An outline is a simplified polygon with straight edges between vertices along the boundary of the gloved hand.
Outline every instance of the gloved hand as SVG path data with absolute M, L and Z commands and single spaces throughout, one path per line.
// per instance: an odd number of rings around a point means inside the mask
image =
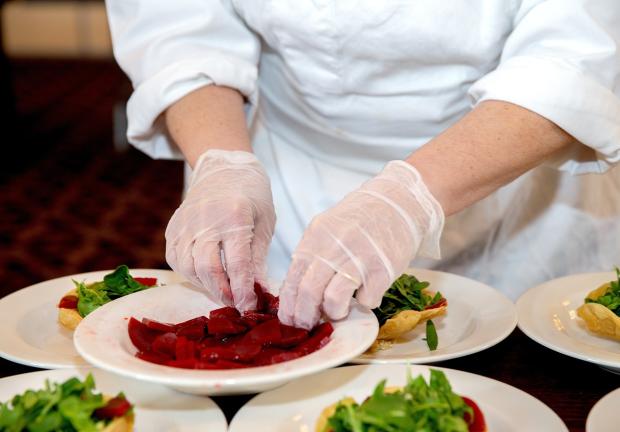
M 194 284 L 203 287 L 223 304 L 234 305 L 241 311 L 256 308 L 256 297 L 253 290 L 254 280 L 266 285 L 266 261 L 267 251 L 274 231 L 275 215 L 269 179 L 261 164 L 252 153 L 240 151 L 208 150 L 197 160 L 185 199 L 173 215 L 166 229 L 166 259 L 171 268 L 185 277 Z
M 370 308 L 379 307 L 384 293 L 395 279 L 403 272 L 417 253 L 424 256 L 439 258 L 439 241 L 444 221 L 444 214 L 440 205 L 430 193 L 417 170 L 405 161 L 391 161 L 379 175 L 368 181 L 357 190 L 349 194 L 337 205 L 314 218 L 305 232 L 293 255 L 292 262 L 280 293 L 279 318 L 286 324 L 307 328 L 314 326 L 320 318 L 321 310 L 331 319 L 342 319 L 348 314 L 351 298 L 357 289 L 356 299 L 362 304 Z

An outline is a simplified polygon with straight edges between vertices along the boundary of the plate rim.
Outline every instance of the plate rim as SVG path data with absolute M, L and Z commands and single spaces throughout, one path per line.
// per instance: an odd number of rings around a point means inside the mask
M 39 360 L 29 356 L 15 354 L 11 349 L 13 346 L 10 342 L 14 342 L 16 338 L 12 338 L 3 343 L 6 338 L 0 337 L 0 357 L 8 361 L 26 366 L 47 369 L 64 369 L 71 368 L 88 367 L 89 363 L 82 359 L 82 362 L 76 363 L 75 359 L 63 361 L 59 360 Z M 14 301 L 22 296 L 32 296 L 35 291 L 38 293 L 47 285 L 57 283 L 64 279 L 75 279 L 82 278 L 86 279 L 102 273 L 106 274 L 111 272 L 115 269 L 104 269 L 61 276 L 43 281 L 21 288 L 6 295 L 0 299 L 0 311 L 6 302 Z M 169 269 L 141 268 L 133 268 L 129 267 L 130 272 L 143 272 L 147 273 L 155 271 L 173 275 L 181 281 L 185 280 L 182 276 Z M 0 328 L 0 336 L 13 333 L 5 331 L 8 327 Z M 34 296 L 41 299 L 41 303 L 49 298 L 46 297 Z M 17 324 L 17 321 L 10 321 L 10 324 Z M 46 353 L 46 350 L 38 349 L 42 353 Z M 73 355 L 79 357 L 77 350 Z M 24 342 L 24 345 L 31 346 Z M 67 287 L 68 292 L 71 287 Z
M 599 430 L 593 429 L 593 424 L 597 419 L 598 413 L 602 411 L 602 406 L 607 403 L 608 403 L 609 399 L 616 399 L 620 401 L 620 387 L 616 388 L 616 389 L 609 392 L 599 399 L 590 410 L 587 416 L 585 428 L 586 432 L 604 432 Z
M 97 371 L 112 375 L 112 373 L 92 366 L 80 366 L 76 367 L 61 368 L 51 369 L 47 369 L 16 374 L 0 378 L 0 386 L 4 380 L 17 380 L 21 377 L 26 376 L 41 376 L 52 379 L 54 378 L 48 375 L 56 375 L 76 373 L 87 373 L 91 371 Z M 193 396 L 193 397 L 206 399 L 212 408 L 218 418 L 217 420 L 223 427 L 220 432 L 228 432 L 228 422 L 224 413 L 220 406 L 211 398 L 207 396 L 203 396 L 189 395 L 185 394 L 184 396 Z M 150 385 L 161 386 L 161 384 L 149 383 Z M 116 376 L 123 380 L 127 377 Z M 150 407 L 149 410 L 153 410 Z M 121 389 L 120 391 L 125 391 Z
M 438 355 L 427 355 L 418 357 L 406 358 L 391 358 L 379 359 L 357 357 L 351 360 L 350 363 L 362 365 L 363 364 L 401 364 L 405 363 L 414 364 L 423 364 L 440 362 L 463 357 L 483 351 L 498 344 L 507 338 L 514 330 L 517 326 L 518 319 L 517 310 L 515 303 L 503 293 L 487 284 L 471 278 L 453 273 L 446 272 L 432 269 L 409 267 L 403 273 L 415 275 L 418 272 L 435 274 L 458 278 L 473 282 L 482 288 L 487 289 L 495 294 L 505 302 L 505 306 L 510 309 L 512 317 L 503 329 L 495 334 L 493 338 L 488 339 L 485 343 L 474 346 L 454 352 L 443 353 Z
M 318 379 L 320 374 L 327 371 L 345 368 L 348 369 L 358 368 L 356 369 L 369 368 L 383 369 L 392 368 L 401 368 L 405 369 L 411 367 L 423 369 L 426 374 L 431 369 L 435 369 L 452 374 L 474 377 L 483 381 L 491 382 L 505 386 L 521 394 L 525 397 L 534 401 L 546 409 L 564 428 L 563 432 L 570 432 L 564 421 L 552 408 L 539 399 L 519 388 L 490 377 L 466 371 L 450 368 L 421 364 L 412 364 L 408 365 L 403 363 L 392 363 L 390 364 L 359 364 L 334 368 L 314 374 L 314 378 Z M 239 421 L 238 417 L 243 414 L 244 409 L 252 404 L 269 393 L 281 391 L 285 390 L 285 387 L 292 383 L 288 383 L 279 387 L 256 395 L 246 402 L 234 415 L 229 424 L 228 432 L 239 432 L 235 423 Z M 373 389 L 369 389 L 369 394 Z
M 542 334 L 537 330 L 535 325 L 531 324 L 528 320 L 527 314 L 523 312 L 525 308 L 533 303 L 533 297 L 537 294 L 539 295 L 546 290 L 551 290 L 554 285 L 562 281 L 578 277 L 591 277 L 595 278 L 600 276 L 602 278 L 615 273 L 611 272 L 586 272 L 582 273 L 577 273 L 556 278 L 546 281 L 530 288 L 520 296 L 516 303 L 516 307 L 519 319 L 517 326 L 524 334 L 537 343 L 547 348 L 567 356 L 591 363 L 601 366 L 613 368 L 620 368 L 620 359 L 617 361 L 602 359 L 595 354 L 591 355 L 579 353 L 550 341 Z M 590 291 L 597 287 L 593 287 L 588 291 L 584 293 L 584 297 Z

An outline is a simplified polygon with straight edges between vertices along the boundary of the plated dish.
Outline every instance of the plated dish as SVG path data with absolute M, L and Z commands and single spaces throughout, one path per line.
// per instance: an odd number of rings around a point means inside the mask
M 537 342 L 551 349 L 569 356 L 597 364 L 615 373 L 620 373 L 620 343 L 616 340 L 601 335 L 590 330 L 585 322 L 579 315 L 578 311 L 584 304 L 584 299 L 595 289 L 616 280 L 617 276 L 615 272 L 577 274 L 553 280 L 532 288 L 522 295 L 517 302 L 517 308 L 519 316 L 519 327 L 524 333 Z
M 618 432 L 618 407 L 620 407 L 620 388 L 619 388 L 609 393 L 596 403 L 589 413 L 586 422 L 586 432 Z
M 102 280 L 89 281 L 79 280 L 73 280 L 74 288 L 66 293 L 60 300 L 58 304 L 58 320 L 61 325 L 70 330 L 74 330 L 84 317 L 101 306 L 120 297 L 157 286 L 157 277 L 133 277 L 126 265 L 120 265 L 112 272 L 103 276 Z
M 202 291 L 188 284 L 175 284 L 153 290 L 147 290 L 110 302 L 88 315 L 76 330 L 74 340 L 78 352 L 93 365 L 112 372 L 142 380 L 166 385 L 185 392 L 200 394 L 237 394 L 258 392 L 273 388 L 291 380 L 342 364 L 365 351 L 374 341 L 378 331 L 378 323 L 372 312 L 356 304 L 346 319 L 332 323 L 333 331 L 327 344 L 314 352 L 301 357 L 275 364 L 231 370 L 198 370 L 172 367 L 145 361 L 135 356 L 138 351 L 132 342 L 128 332 L 128 323 L 132 317 L 139 321 L 146 318 L 165 323 L 179 323 L 221 308 Z M 186 306 L 180 309 L 179 304 Z
M 516 309 L 513 303 L 499 291 L 479 282 L 453 274 L 423 269 L 411 269 L 405 273 L 415 276 L 418 283 L 427 282 L 422 290 L 427 293 L 422 308 L 429 308 L 423 311 L 403 312 L 407 319 L 417 323 L 410 329 L 403 325 L 407 331 L 392 340 L 386 349 L 371 350 L 352 360 L 353 363 L 431 363 L 459 357 L 481 351 L 498 343 L 507 337 L 515 328 L 517 321 Z M 422 324 L 429 318 L 433 321 L 432 330 L 437 336 L 435 349 L 429 348 L 429 324 Z M 411 281 L 410 285 L 415 285 L 416 281 Z M 422 316 L 430 312 L 432 316 Z
M 331 369 L 312 376 L 303 378 L 257 396 L 248 402 L 234 417 L 229 428 L 229 432 L 239 432 L 251 430 L 255 432 L 314 431 L 325 425 L 320 421 L 325 419 L 325 409 L 349 396 L 359 404 L 373 394 L 379 384 L 386 380 L 384 388 L 395 387 L 399 389 L 408 385 L 408 373 L 416 382 L 415 386 L 423 386 L 418 375 L 428 383 L 432 368 L 426 366 L 389 364 L 385 365 L 363 365 Z M 475 401 L 489 431 L 529 431 L 564 432 L 568 430 L 559 417 L 543 403 L 522 391 L 503 383 L 481 376 L 449 369 L 433 368 L 445 374 L 451 387 L 450 391 Z M 373 415 L 376 424 L 382 421 L 400 421 L 388 419 L 390 410 L 384 407 L 378 414 Z M 472 412 L 455 400 L 456 408 L 449 415 L 457 417 L 466 412 Z M 424 419 L 432 425 L 432 417 L 439 415 L 435 412 L 426 411 Z M 438 386 L 443 394 L 448 393 L 443 382 Z M 386 398 L 392 403 L 402 398 Z M 344 413 L 351 418 L 355 418 L 355 414 Z M 344 428 L 333 432 L 347 432 Z M 470 431 L 465 420 L 465 431 Z M 361 426 L 361 431 L 370 430 Z M 448 408 L 442 412 L 447 415 Z M 405 409 L 400 412 L 410 412 Z
M 3 326 L 0 326 L 0 356 L 14 362 L 40 368 L 62 368 L 88 365 L 75 350 L 72 339 L 74 332 L 58 323 L 59 301 L 75 286 L 73 281 L 88 283 L 103 280 L 104 276 L 111 273 L 110 270 L 71 275 L 43 282 L 22 289 L 0 299 L 0 314 L 3 318 Z M 182 282 L 183 278 L 169 270 L 143 269 L 131 269 L 131 274 L 136 277 L 149 278 L 156 278 L 159 285 L 164 285 Z
M 68 368 L 23 374 L 0 379 L 0 402 L 4 403 L 12 401 L 22 408 L 29 407 L 32 414 L 36 408 L 39 421 L 51 422 L 60 422 L 61 427 L 53 427 L 47 430 L 92 430 L 106 432 L 136 432 L 193 430 L 224 432 L 228 429 L 225 417 L 217 405 L 208 398 L 191 396 L 178 393 L 159 385 L 144 383 L 121 377 L 93 368 Z M 7 408 L 5 413 L 0 413 L 0 423 L 4 416 L 14 415 L 9 418 L 10 424 L 15 425 L 15 412 L 9 413 Z M 27 396 L 15 402 L 15 395 Z M 44 405 L 49 406 L 45 414 L 41 415 Z M 28 420 L 32 423 L 34 416 L 29 416 Z

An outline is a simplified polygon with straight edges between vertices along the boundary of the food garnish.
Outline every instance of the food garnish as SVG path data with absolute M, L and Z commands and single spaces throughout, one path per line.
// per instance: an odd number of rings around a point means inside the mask
M 429 382 L 421 375 L 415 378 L 408 374 L 406 386 L 399 388 L 394 387 L 386 388 L 386 380 L 382 380 L 375 388 L 371 396 L 359 404 L 351 398 L 347 398 L 325 409 L 320 416 L 316 426 L 316 432 L 384 432 L 407 431 L 442 432 L 484 432 L 486 428 L 484 416 L 476 404 L 471 399 L 460 396 L 454 393 L 446 376 L 442 371 L 431 369 Z
M 431 319 L 445 313 L 447 306 L 447 300 L 438 292 L 433 294 L 427 290 L 429 282 L 420 281 L 413 275 L 403 274 L 393 283 L 384 295 L 380 306 L 372 310 L 379 321 L 380 327 L 377 339 L 369 351 L 374 351 L 389 348 L 395 340 L 414 329 L 418 324 L 426 321 L 426 341 L 430 350 L 435 350 L 438 345 L 438 337 L 435 326 Z
M 157 285 L 157 279 L 148 277 L 144 278 L 137 277 L 135 278 L 130 275 L 127 265 L 120 265 L 113 272 L 105 275 L 103 280 L 87 284 L 82 281 L 73 281 L 75 285 L 75 289 L 67 293 L 60 301 L 58 305 L 59 311 L 59 322 L 69 329 L 75 329 L 83 317 L 84 317 L 99 307 L 117 298 L 152 287 Z
M 584 321 L 589 330 L 601 336 L 620 341 L 620 269 L 616 268 L 616 273 L 617 279 L 606 283 L 589 293 L 585 299 L 584 304 L 577 309 L 577 313 Z
M 128 324 L 128 330 L 131 341 L 138 350 L 136 357 L 146 361 L 174 367 L 193 369 L 232 369 L 268 365 L 295 359 L 311 353 L 323 347 L 329 342 L 333 327 L 329 322 L 323 322 L 310 331 L 282 324 L 277 318 L 278 298 L 264 291 L 259 285 L 255 284 L 254 289 L 257 296 L 257 310 L 241 313 L 233 307 L 225 307 L 211 311 L 209 316 L 200 316 L 178 324 L 163 323 L 146 317 L 140 321 L 132 317 Z

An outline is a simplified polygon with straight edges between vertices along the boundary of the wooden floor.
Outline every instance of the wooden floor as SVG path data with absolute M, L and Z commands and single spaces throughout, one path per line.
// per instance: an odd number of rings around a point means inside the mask
M 33 61 L 20 60 L 10 63 L 17 108 L 17 122 L 3 125 L 2 150 L 0 175 L 0 297 L 19 288 L 54 277 L 81 272 L 110 268 L 123 263 L 135 267 L 166 268 L 164 253 L 164 230 L 170 216 L 179 203 L 182 184 L 182 163 L 174 161 L 154 161 L 132 148 L 124 152 L 115 151 L 113 143 L 113 111 L 115 106 L 123 103 L 131 92 L 129 81 L 113 62 Z M 5 133 L 13 127 L 14 133 Z

